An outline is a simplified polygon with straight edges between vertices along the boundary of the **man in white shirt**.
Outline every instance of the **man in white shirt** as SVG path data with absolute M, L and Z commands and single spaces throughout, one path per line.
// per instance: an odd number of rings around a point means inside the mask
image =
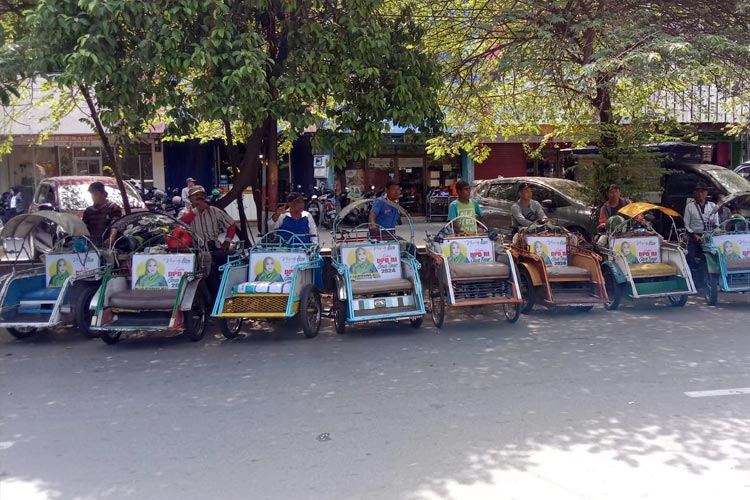
M 192 209 L 192 206 L 189 199 L 189 193 L 190 189 L 194 187 L 196 181 L 193 177 L 188 177 L 186 181 L 187 186 L 182 189 L 181 195 L 181 199 L 183 203 L 186 210 L 188 211 Z
M 702 250 L 703 236 L 706 231 L 710 231 L 719 224 L 718 214 L 714 213 L 715 204 L 707 200 L 708 188 L 703 182 L 699 182 L 694 189 L 694 199 L 689 201 L 686 206 L 684 216 L 683 216 L 685 227 L 688 233 L 688 253 L 687 257 L 688 263 L 693 271 L 693 276 L 697 282 L 702 281 L 702 273 L 700 272 L 700 266 L 702 259 Z

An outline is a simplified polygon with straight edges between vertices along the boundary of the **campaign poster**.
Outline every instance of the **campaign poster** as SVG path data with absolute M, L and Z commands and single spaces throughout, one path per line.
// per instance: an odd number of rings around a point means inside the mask
M 86 271 L 96 269 L 99 265 L 99 256 L 94 252 L 90 253 L 49 254 L 46 259 L 46 283 L 49 288 L 57 288 L 62 287 L 68 277 L 72 276 L 76 276 Z
M 248 280 L 252 282 L 286 282 L 291 281 L 295 266 L 309 260 L 305 252 L 253 252 L 251 255 Z
M 725 260 L 729 260 L 750 259 L 750 234 L 735 234 L 733 235 L 722 235 L 713 237 L 713 242 L 722 254 Z
M 494 250 L 492 242 L 487 237 L 479 237 L 477 238 L 464 238 L 452 240 L 445 240 L 441 245 L 440 251 L 449 264 L 454 263 L 485 262 L 494 262 Z
M 547 267 L 560 266 L 568 266 L 567 249 L 567 237 L 554 237 L 548 236 L 546 237 L 527 237 L 527 242 L 529 246 L 529 251 L 538 255 Z
M 614 238 L 611 244 L 614 252 L 620 253 L 629 264 L 646 263 L 656 263 L 661 262 L 660 247 L 660 241 L 658 237 L 654 236 L 646 237 L 622 238 Z
M 182 274 L 193 272 L 195 255 L 191 254 L 135 254 L 132 258 L 131 281 L 133 289 L 178 289 Z
M 342 260 L 349 268 L 351 280 L 375 280 L 401 278 L 402 274 L 400 262 L 400 244 L 378 244 L 376 245 L 350 246 L 342 247 Z

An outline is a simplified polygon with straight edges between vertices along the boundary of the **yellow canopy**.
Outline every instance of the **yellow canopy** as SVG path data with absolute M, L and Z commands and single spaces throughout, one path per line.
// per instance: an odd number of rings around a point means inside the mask
M 634 202 L 622 207 L 617 213 L 633 218 L 645 212 L 652 210 L 658 210 L 667 215 L 674 217 L 678 217 L 681 215 L 674 210 L 669 208 L 645 202 Z

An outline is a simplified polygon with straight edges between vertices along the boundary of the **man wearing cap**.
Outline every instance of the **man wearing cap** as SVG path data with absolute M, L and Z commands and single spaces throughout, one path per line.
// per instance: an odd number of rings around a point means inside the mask
M 526 227 L 541 220 L 547 218 L 540 203 L 532 199 L 532 191 L 531 184 L 522 181 L 518 186 L 518 192 L 519 200 L 511 206 L 512 218 L 512 228 L 514 233 L 521 227 Z
M 231 240 L 235 236 L 236 228 L 234 219 L 222 209 L 209 205 L 205 189 L 200 184 L 190 188 L 188 192 L 188 199 L 193 208 L 179 219 L 186 224 L 206 243 L 210 250 L 217 250 L 228 251 Z M 226 234 L 223 242 L 219 241 L 220 234 Z
M 121 207 L 108 200 L 108 194 L 103 183 L 97 181 L 90 184 L 88 191 L 91 195 L 93 204 L 85 209 L 82 218 L 82 220 L 88 229 L 92 242 L 98 246 L 106 244 L 103 240 L 104 232 L 111 224 L 122 216 L 122 212 Z M 108 236 L 112 238 L 113 234 Z
M 299 236 L 300 240 L 305 243 L 318 243 L 318 234 L 316 225 L 314 219 L 310 213 L 304 210 L 305 202 L 304 196 L 298 192 L 291 192 L 287 197 L 287 203 L 283 206 L 278 208 L 270 217 L 268 223 L 269 230 L 274 230 L 276 229 L 288 231 Z
M 189 200 L 189 190 L 195 186 L 195 179 L 189 176 L 186 181 L 187 186 L 182 189 L 181 195 L 181 199 L 184 205 L 186 210 L 190 210 L 192 207 Z
M 599 217 L 599 229 L 604 229 L 607 219 L 616 214 L 623 207 L 631 203 L 629 199 L 622 197 L 620 187 L 616 184 L 611 184 L 608 189 L 607 199 L 600 210 Z
M 686 229 L 688 233 L 688 263 L 693 270 L 697 270 L 702 254 L 703 233 L 712 229 L 719 223 L 718 216 L 714 211 L 715 205 L 713 202 L 707 201 L 708 187 L 703 182 L 699 182 L 695 187 L 693 192 L 694 198 L 688 201 L 683 218 Z M 701 279 L 703 274 L 694 272 L 693 276 L 697 279 Z

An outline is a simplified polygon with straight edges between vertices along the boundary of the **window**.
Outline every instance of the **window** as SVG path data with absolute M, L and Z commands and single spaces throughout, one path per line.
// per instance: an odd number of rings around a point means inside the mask
M 517 198 L 515 185 L 510 183 L 497 183 L 492 185 L 489 191 L 488 196 L 495 199 L 500 200 L 504 200 L 513 201 Z
M 695 186 L 701 179 L 700 175 L 690 172 L 676 172 L 668 175 L 666 183 L 666 191 L 672 196 L 686 196 L 691 197 Z

